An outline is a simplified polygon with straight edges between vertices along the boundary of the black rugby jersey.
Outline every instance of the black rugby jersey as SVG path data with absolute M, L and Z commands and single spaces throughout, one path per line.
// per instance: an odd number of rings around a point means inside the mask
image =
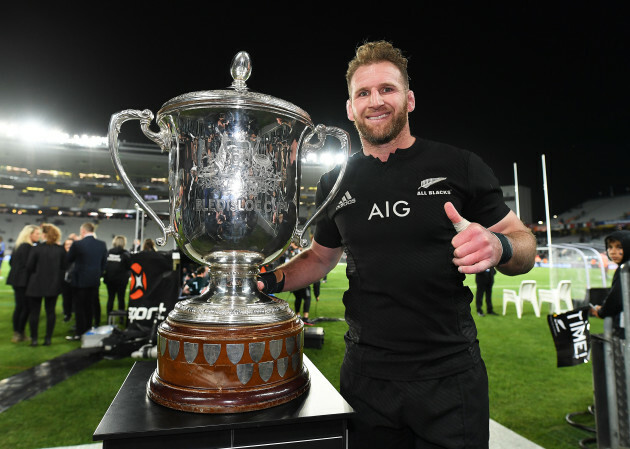
M 443 376 L 466 369 L 478 358 L 477 333 L 470 311 L 471 291 L 463 285 L 464 277 L 453 263 L 453 247 L 450 243 L 456 232 L 444 210 L 444 203 L 450 200 L 465 219 L 490 227 L 505 217 L 509 211 L 503 200 L 498 181 L 490 168 L 475 154 L 444 144 L 418 139 L 409 149 L 399 149 L 384 163 L 378 159 L 359 152 L 351 156 L 339 190 L 316 225 L 315 240 L 321 245 L 332 248 L 343 246 L 347 257 L 347 275 L 350 285 L 343 298 L 349 329 L 345 337 L 347 346 L 345 363 L 356 371 L 369 376 L 403 380 Z M 339 167 L 321 177 L 318 185 L 317 204 L 321 204 L 330 191 L 339 171 Z

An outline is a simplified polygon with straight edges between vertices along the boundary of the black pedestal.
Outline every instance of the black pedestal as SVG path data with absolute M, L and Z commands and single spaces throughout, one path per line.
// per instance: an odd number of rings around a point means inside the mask
M 146 395 L 146 383 L 156 367 L 156 362 L 136 362 L 93 435 L 93 440 L 103 440 L 103 449 L 138 449 L 181 448 L 193 449 L 234 448 L 243 447 L 252 448 L 261 447 L 272 448 L 341 449 L 346 447 L 346 422 L 354 411 L 305 355 L 304 362 L 311 376 L 311 386 L 308 392 L 289 403 L 263 410 L 243 413 L 223 414 L 200 414 L 177 411 L 154 403 Z

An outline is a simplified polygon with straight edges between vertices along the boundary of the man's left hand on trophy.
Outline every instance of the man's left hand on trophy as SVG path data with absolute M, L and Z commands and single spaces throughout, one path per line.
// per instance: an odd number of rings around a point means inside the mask
M 284 288 L 285 276 L 283 272 L 279 270 L 269 271 L 259 274 L 257 283 L 259 290 L 266 294 L 270 295 L 276 293 L 282 292 L 283 288 Z

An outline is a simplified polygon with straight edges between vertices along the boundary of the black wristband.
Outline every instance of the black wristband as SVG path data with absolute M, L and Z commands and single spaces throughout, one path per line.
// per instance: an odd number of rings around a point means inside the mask
M 501 244 L 502 248 L 502 255 L 498 265 L 502 265 L 508 262 L 512 258 L 513 254 L 513 248 L 508 238 L 503 234 L 491 231 L 499 240 Z
M 278 282 L 275 275 L 275 271 L 270 271 L 263 273 L 259 273 L 258 278 L 264 285 L 262 292 L 268 294 L 272 294 L 282 292 L 284 287 L 285 279 L 285 275 L 283 271 L 282 276 L 282 280 Z

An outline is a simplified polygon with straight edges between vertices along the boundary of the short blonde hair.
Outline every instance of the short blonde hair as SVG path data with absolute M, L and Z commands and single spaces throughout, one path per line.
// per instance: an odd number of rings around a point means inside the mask
M 96 229 L 96 226 L 91 222 L 86 222 L 81 225 L 82 230 L 83 229 L 89 233 L 94 233 Z
M 127 240 L 125 236 L 120 235 L 116 235 L 113 239 L 112 242 L 112 246 L 115 247 L 125 248 L 127 243 Z
M 355 56 L 349 63 L 346 78 L 349 94 L 352 95 L 351 88 L 351 80 L 357 70 L 362 66 L 374 64 L 381 62 L 389 62 L 395 65 L 401 73 L 402 80 L 406 89 L 409 90 L 409 78 L 407 69 L 408 61 L 400 49 L 396 48 L 389 42 L 382 40 L 381 41 L 367 42 L 357 48 Z

